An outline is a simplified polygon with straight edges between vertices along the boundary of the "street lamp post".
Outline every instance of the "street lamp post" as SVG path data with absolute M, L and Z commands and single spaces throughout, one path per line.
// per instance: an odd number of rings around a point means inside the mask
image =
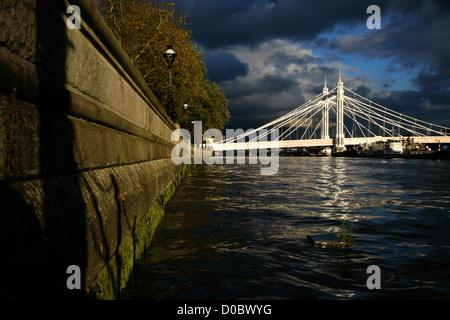
M 168 65 L 169 72 L 168 75 L 169 85 L 168 96 L 167 107 L 169 115 L 174 121 L 176 117 L 176 115 L 174 109 L 173 95 L 172 78 L 172 66 L 175 59 L 177 55 L 173 49 L 172 50 L 172 45 L 168 45 L 166 51 L 163 55 Z
M 185 111 L 183 116 L 184 120 L 184 128 L 187 129 L 189 119 L 188 114 L 188 107 L 189 107 L 187 103 L 184 103 L 183 106 L 184 111 Z

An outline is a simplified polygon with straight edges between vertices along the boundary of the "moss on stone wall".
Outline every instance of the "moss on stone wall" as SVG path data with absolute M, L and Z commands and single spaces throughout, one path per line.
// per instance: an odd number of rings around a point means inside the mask
M 154 204 L 143 217 L 129 236 L 123 238 L 118 250 L 99 274 L 97 280 L 92 283 L 87 289 L 88 295 L 100 300 L 112 300 L 118 298 L 121 289 L 125 287 L 133 270 L 134 262 L 141 257 L 145 250 L 151 243 L 154 233 L 164 214 L 166 204 L 174 194 L 178 185 L 190 166 L 186 166 L 177 174 L 175 174 L 172 180 L 167 187 Z

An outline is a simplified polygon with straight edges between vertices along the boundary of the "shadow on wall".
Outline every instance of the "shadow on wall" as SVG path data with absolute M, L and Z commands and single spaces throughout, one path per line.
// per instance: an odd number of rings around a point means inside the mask
M 69 265 L 79 265 L 83 277 L 86 266 L 86 212 L 79 181 L 77 175 L 67 175 L 77 171 L 77 165 L 74 158 L 73 149 L 74 132 L 72 124 L 67 116 L 70 105 L 70 94 L 61 84 L 65 83 L 66 53 L 70 45 L 67 35 L 68 29 L 62 16 L 67 9 L 63 0 L 36 0 L 36 63 L 38 70 L 38 94 L 36 103 L 39 116 L 39 153 L 42 208 L 42 217 L 37 216 L 39 210 L 26 204 L 21 195 L 33 191 L 31 183 L 3 185 L 1 189 L 0 243 L 2 262 L 0 273 L 0 290 L 5 297 L 30 298 L 35 299 L 54 298 L 61 299 L 82 297 L 82 290 L 68 290 L 66 284 L 68 276 L 66 270 Z

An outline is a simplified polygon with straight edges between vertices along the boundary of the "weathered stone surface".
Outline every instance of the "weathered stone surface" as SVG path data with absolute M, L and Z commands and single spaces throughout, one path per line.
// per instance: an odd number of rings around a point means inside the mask
M 41 112 L 63 113 L 93 121 L 131 134 L 144 135 L 148 138 L 170 144 L 170 134 L 175 127 L 134 66 L 116 40 L 91 1 L 72 1 L 81 7 L 83 19 L 82 28 L 69 30 L 65 23 L 65 1 L 28 0 L 23 2 L 9 1 L 2 3 L 0 10 L 2 25 L 0 32 L 0 49 L 0 91 L 8 95 L 12 88 L 17 87 L 17 97 L 21 100 L 37 104 Z M 55 100 L 59 102 L 59 107 L 53 108 Z M 16 21 L 26 22 L 18 25 Z
M 30 0 L 24 0 L 20 1 L 14 0 L 3 0 L 0 4 L 0 12 L 2 12 L 0 22 L 0 43 L 2 43 L 14 53 L 26 60 L 33 62 L 36 55 L 36 5 L 36 1 Z
M 172 146 L 160 144 L 155 148 L 156 141 L 125 133 L 71 116 L 57 116 L 49 114 L 40 114 L 33 105 L 16 100 L 13 107 L 10 97 L 0 95 L 0 155 L 2 160 L 0 164 L 0 179 L 23 178 L 41 174 L 42 167 L 41 163 L 45 163 L 45 174 L 62 174 L 79 170 L 145 161 L 170 157 Z M 72 145 L 70 159 L 64 162 L 64 157 L 68 156 L 66 147 L 60 148 L 64 141 L 64 137 L 70 135 L 67 139 Z M 40 128 L 43 122 L 46 126 L 44 139 Z M 45 144 L 47 152 L 42 152 L 41 144 Z
M 54 292 L 60 294 L 65 291 L 65 269 L 73 264 L 83 267 L 85 288 L 89 288 L 90 293 L 96 295 L 96 291 L 103 292 L 101 282 L 114 283 L 117 289 L 124 286 L 135 259 L 139 258 L 144 248 L 148 244 L 164 210 L 164 205 L 186 168 L 182 166 L 175 166 L 170 159 L 157 160 L 88 171 L 69 175 L 11 183 L 7 185 L 0 185 L 0 205 L 2 212 L 0 219 L 0 237 L 3 257 L 8 257 L 2 265 L 1 281 L 4 285 L 13 272 L 15 279 L 11 288 L 15 290 L 14 284 L 28 285 L 31 293 L 37 290 L 46 292 L 38 287 L 49 284 Z M 119 253 L 121 261 L 119 266 L 110 263 L 116 261 Z M 128 269 L 123 272 L 119 270 L 125 263 Z M 41 283 L 40 277 L 47 279 L 49 283 Z M 99 282 L 99 274 L 106 268 L 111 271 L 104 271 Z M 128 250 L 126 255 L 120 254 L 120 250 Z M 17 269 L 24 273 L 14 274 Z M 113 298 L 110 292 L 106 297 Z
M 28 0 L 22 1 L 6 0 L 0 2 L 0 254 L 4 263 L 0 264 L 0 290 L 17 297 L 62 298 L 85 297 L 86 293 L 97 298 L 112 299 L 128 280 L 134 261 L 148 244 L 163 213 L 165 203 L 187 167 L 174 165 L 170 158 L 172 148 L 171 133 L 176 126 L 167 115 L 108 28 L 91 0 Z M 66 268 L 73 264 L 82 267 L 83 291 L 69 291 L 66 285 Z M 82 14 L 82 29 L 69 30 L 66 25 L 66 7 L 69 3 L 80 6 Z

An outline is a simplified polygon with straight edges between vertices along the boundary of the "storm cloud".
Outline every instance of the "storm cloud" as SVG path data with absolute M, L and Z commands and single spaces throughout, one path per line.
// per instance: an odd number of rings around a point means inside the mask
M 207 51 L 209 50 L 203 50 L 203 55 L 205 56 L 207 71 L 208 69 L 208 75 L 213 81 L 217 82 L 229 80 L 232 80 L 239 76 L 245 76 L 248 72 L 248 66 L 240 61 L 235 55 L 227 51 L 219 50 Z
M 334 87 L 340 70 L 342 70 L 345 86 L 387 107 L 420 119 L 443 125 L 450 126 L 450 32 L 450 5 L 440 1 L 425 0 L 421 1 L 340 1 L 324 0 L 320 1 L 268 0 L 175 0 L 176 7 L 189 13 L 188 18 L 194 39 L 205 58 L 209 77 L 218 84 L 227 95 L 231 117 L 229 128 L 253 128 L 268 122 L 300 105 L 320 93 L 326 75 L 329 89 Z M 366 12 L 368 5 L 377 4 L 381 10 L 381 30 L 369 30 L 365 22 L 370 15 Z

